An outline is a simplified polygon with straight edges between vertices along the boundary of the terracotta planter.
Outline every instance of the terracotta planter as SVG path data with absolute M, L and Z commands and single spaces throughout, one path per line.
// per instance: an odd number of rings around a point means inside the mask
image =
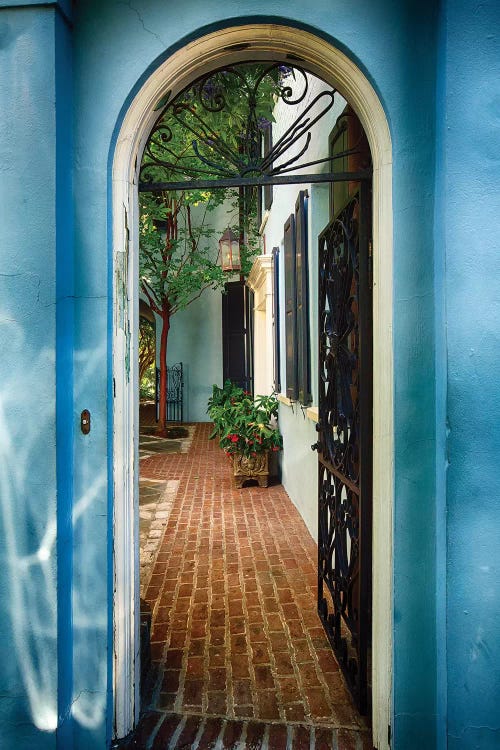
M 244 482 L 252 479 L 256 479 L 260 487 L 267 487 L 269 480 L 269 453 L 267 452 L 258 453 L 254 456 L 245 456 L 241 454 L 233 454 L 233 470 L 236 488 L 241 488 Z

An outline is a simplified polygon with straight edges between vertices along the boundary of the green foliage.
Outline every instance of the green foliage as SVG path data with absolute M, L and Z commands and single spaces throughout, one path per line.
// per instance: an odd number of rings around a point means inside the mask
M 279 451 L 282 447 L 282 437 L 276 425 L 278 410 L 278 401 L 274 395 L 268 396 L 259 395 L 254 399 L 246 392 L 228 380 L 221 389 L 214 384 L 212 396 L 209 400 L 207 410 L 215 426 L 211 439 L 218 435 L 220 447 L 229 455 L 236 453 L 250 456 L 267 451 Z
M 193 190 L 156 194 L 140 193 L 140 269 L 141 287 L 153 310 L 165 319 L 188 306 L 208 288 L 222 289 L 228 277 L 219 265 L 218 239 L 228 226 L 240 238 L 241 276 L 249 275 L 254 256 L 259 252 L 259 241 L 256 224 L 257 210 L 257 193 L 255 189 L 235 190 L 215 188 L 210 190 Z M 261 129 L 270 126 L 276 96 L 287 73 L 275 66 L 271 71 L 267 63 L 250 63 L 215 72 L 198 81 L 170 101 L 168 96 L 157 105 L 164 108 L 146 148 L 142 166 L 147 179 L 158 181 L 174 180 L 185 177 L 210 177 L 210 168 L 205 175 L 199 172 L 200 162 L 197 151 L 206 159 L 219 165 L 221 176 L 239 168 L 240 156 L 260 148 Z M 228 205 L 227 220 L 223 226 L 210 227 L 210 218 L 214 210 L 224 204 Z
M 154 364 L 156 355 L 156 336 L 155 327 L 151 321 L 140 315 L 139 324 L 139 381 L 141 381 L 147 369 Z
M 166 305 L 170 316 L 192 303 L 207 288 L 222 288 L 226 280 L 218 261 L 218 241 L 215 237 L 215 229 L 206 226 L 206 216 L 219 204 L 220 196 L 216 193 L 207 195 L 203 205 L 202 222 L 195 224 L 192 217 L 193 207 L 201 205 L 197 195 L 182 193 L 178 195 L 165 194 L 158 196 L 141 194 L 140 243 L 140 274 L 141 286 L 154 310 L 160 314 Z M 164 231 L 157 227 L 162 225 L 166 227 Z
M 188 176 L 210 179 L 217 175 L 228 176 L 239 174 L 242 165 L 258 153 L 260 146 L 260 133 L 274 121 L 273 112 L 276 98 L 283 86 L 283 80 L 288 74 L 283 66 L 271 66 L 267 63 L 246 63 L 216 71 L 195 82 L 192 86 L 180 92 L 171 102 L 168 96 L 157 104 L 157 109 L 163 109 L 155 127 L 153 135 L 147 145 L 142 167 L 145 179 L 159 182 L 182 179 Z M 206 163 L 200 162 L 200 155 Z
M 142 289 L 154 311 L 161 315 L 163 305 L 167 303 L 170 316 L 187 307 L 207 289 L 222 289 L 229 278 L 219 264 L 219 237 L 228 225 L 237 236 L 245 235 L 246 242 L 240 243 L 241 275 L 248 275 L 255 256 L 259 251 L 258 238 L 255 229 L 255 212 L 252 202 L 248 206 L 243 226 L 238 221 L 240 199 L 236 191 L 219 190 L 203 192 L 164 193 L 159 196 L 146 193 L 140 195 L 140 281 Z M 222 227 L 215 228 L 208 223 L 212 213 L 225 199 L 227 207 L 227 223 Z
M 156 396 L 156 386 L 155 382 L 156 378 L 156 370 L 153 362 L 144 372 L 140 380 L 140 400 L 154 400 Z
M 241 401 L 248 394 L 243 389 L 232 382 L 231 380 L 227 379 L 222 388 L 213 383 L 212 395 L 207 402 L 207 412 L 214 423 L 215 427 L 214 431 L 210 436 L 211 439 L 221 432 L 223 426 L 225 410 L 233 404 Z

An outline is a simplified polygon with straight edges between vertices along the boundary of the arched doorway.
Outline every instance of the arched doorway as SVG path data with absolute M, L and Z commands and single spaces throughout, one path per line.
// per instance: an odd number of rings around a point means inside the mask
M 387 122 L 376 93 L 360 70 L 342 53 L 326 42 L 306 32 L 282 26 L 262 24 L 226 29 L 193 42 L 169 58 L 146 82 L 128 110 L 118 137 L 113 167 L 113 232 L 114 322 L 113 372 L 115 390 L 114 413 L 114 585 L 114 651 L 115 731 L 117 736 L 123 736 L 132 729 L 138 715 L 138 595 L 136 557 L 129 552 L 136 547 L 135 508 L 137 496 L 137 455 L 134 438 L 137 430 L 137 412 L 136 407 L 137 375 L 134 368 L 137 346 L 133 333 L 137 328 L 138 305 L 136 287 L 138 251 L 137 163 L 156 117 L 155 106 L 169 92 L 174 95 L 209 69 L 246 60 L 301 60 L 312 72 L 335 86 L 356 110 L 368 138 L 373 160 L 373 239 L 374 275 L 373 316 L 374 320 L 373 451 L 373 660 L 372 673 L 374 742 L 380 748 L 386 747 L 391 698 L 391 618 L 393 457 L 392 440 L 392 223 L 391 200 L 391 144 Z

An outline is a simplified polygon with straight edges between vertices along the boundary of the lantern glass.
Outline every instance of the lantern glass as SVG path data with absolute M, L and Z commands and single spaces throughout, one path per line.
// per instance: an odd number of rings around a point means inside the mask
M 219 241 L 219 247 L 222 269 L 225 271 L 235 271 L 240 270 L 241 266 L 240 255 L 239 240 L 237 236 L 228 228 L 224 233 Z

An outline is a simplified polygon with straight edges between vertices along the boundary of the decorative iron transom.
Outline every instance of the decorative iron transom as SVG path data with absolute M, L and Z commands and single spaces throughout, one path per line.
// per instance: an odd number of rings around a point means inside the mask
M 148 184 L 215 179 L 276 178 L 314 165 L 330 163 L 352 152 L 348 151 L 323 158 L 308 161 L 306 154 L 313 138 L 313 128 L 333 107 L 336 90 L 327 86 L 313 97 L 310 91 L 311 75 L 301 68 L 272 63 L 246 63 L 235 66 L 229 66 L 206 75 L 170 100 L 168 94 L 156 106 L 161 111 L 145 148 L 140 172 L 141 190 L 148 190 Z M 264 135 L 272 126 L 274 109 L 280 101 L 289 107 L 297 107 L 297 114 L 274 143 Z

